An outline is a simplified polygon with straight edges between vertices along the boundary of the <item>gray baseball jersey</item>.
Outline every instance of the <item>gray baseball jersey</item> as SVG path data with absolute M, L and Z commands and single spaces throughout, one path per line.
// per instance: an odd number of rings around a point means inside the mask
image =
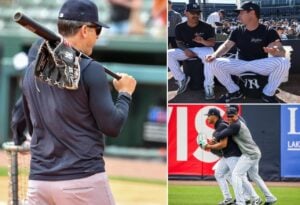
M 239 120 L 237 120 L 237 121 L 229 125 L 229 127 L 217 133 L 214 133 L 214 137 L 218 140 L 226 137 L 231 135 L 233 136 L 233 140 L 237 143 L 243 155 L 245 155 L 251 158 L 252 159 L 258 159 L 261 157 L 261 153 L 259 148 L 255 142 L 254 141 L 250 132 L 248 128 L 244 123 Z

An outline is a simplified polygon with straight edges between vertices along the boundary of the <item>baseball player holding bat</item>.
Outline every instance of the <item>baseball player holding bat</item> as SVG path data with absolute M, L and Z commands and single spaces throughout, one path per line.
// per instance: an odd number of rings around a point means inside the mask
M 43 42 L 35 63 L 31 64 L 26 71 L 23 82 L 23 92 L 24 110 L 29 132 L 32 136 L 31 145 L 31 159 L 28 189 L 28 201 L 30 205 L 50 204 L 79 205 L 87 204 L 100 205 L 115 205 L 114 199 L 107 178 L 103 156 L 104 148 L 104 135 L 117 137 L 123 127 L 128 115 L 131 98 L 136 86 L 136 82 L 134 78 L 126 74 L 119 74 L 122 79 L 113 81 L 114 88 L 119 92 L 116 102 L 113 102 L 104 68 L 97 62 L 91 59 L 76 55 L 68 45 L 87 55 L 91 55 L 94 46 L 101 33 L 101 29 L 107 26 L 98 20 L 98 8 L 91 0 L 69 0 L 64 3 L 59 12 L 58 23 L 58 30 L 67 43 L 62 42 L 54 46 L 52 42 Z
M 288 75 L 290 64 L 289 60 L 285 57 L 285 51 L 283 47 L 279 36 L 276 31 L 259 23 L 260 13 L 260 8 L 257 4 L 247 1 L 242 4 L 241 7 L 235 10 L 238 14 L 238 18 L 244 25 L 232 31 L 227 40 L 212 54 L 206 57 L 206 61 L 211 62 L 211 66 L 213 73 L 217 78 L 226 88 L 228 92 L 227 94 L 221 96 L 219 100 L 220 103 L 227 103 L 235 99 L 243 98 L 243 93 L 241 93 L 239 86 L 235 84 L 231 77 L 232 74 L 237 76 L 244 72 L 248 71 L 256 73 L 264 76 L 268 76 L 268 82 L 262 92 L 261 98 L 264 102 L 273 103 L 277 103 L 275 96 L 276 90 Z M 220 58 L 230 50 L 234 46 L 236 46 L 238 50 L 238 59 L 224 58 Z M 269 53 L 272 57 L 268 57 Z

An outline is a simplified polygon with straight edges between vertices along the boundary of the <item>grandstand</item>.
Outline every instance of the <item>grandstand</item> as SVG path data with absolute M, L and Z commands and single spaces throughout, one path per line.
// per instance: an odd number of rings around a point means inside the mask
M 273 19 L 296 19 L 300 20 L 300 0 L 253 0 L 253 2 L 255 2 L 261 6 L 261 10 L 262 18 Z M 226 18 L 233 19 L 236 17 L 235 13 L 232 11 L 236 8 L 236 4 L 220 3 L 203 3 L 206 1 L 200 1 L 202 0 L 197 1 L 195 2 L 200 2 L 201 4 L 204 17 L 205 20 L 209 14 L 220 9 L 224 9 L 226 12 Z M 180 2 L 174 2 L 173 5 L 173 9 L 184 15 L 184 11 L 186 3 Z M 241 2 L 247 1 L 245 0 L 241 0 Z

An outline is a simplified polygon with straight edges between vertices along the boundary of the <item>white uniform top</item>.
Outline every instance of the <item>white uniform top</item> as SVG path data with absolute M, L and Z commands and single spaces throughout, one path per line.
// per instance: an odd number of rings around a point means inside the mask
M 216 28 L 217 27 L 215 23 L 216 22 L 220 22 L 220 17 L 218 12 L 217 11 L 212 13 L 207 17 L 207 18 L 206 22 Z

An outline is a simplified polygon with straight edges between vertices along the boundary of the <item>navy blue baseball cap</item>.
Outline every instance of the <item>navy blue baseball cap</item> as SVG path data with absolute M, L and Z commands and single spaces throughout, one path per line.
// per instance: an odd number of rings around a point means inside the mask
M 188 5 L 187 3 L 186 10 L 187 12 L 192 11 L 194 11 L 201 12 L 200 7 L 200 5 L 196 3 L 189 3 Z
M 101 27 L 110 28 L 107 25 L 99 21 L 98 16 L 98 9 L 94 2 L 93 2 L 89 0 L 67 0 L 62 6 L 59 12 L 59 16 L 57 17 L 60 19 L 77 21 L 84 22 L 90 22 L 97 25 Z
M 231 107 L 233 106 L 229 107 L 228 107 L 226 111 L 226 115 L 229 117 L 231 117 L 238 114 L 238 111 L 236 107 Z
M 221 117 L 220 112 L 219 110 L 215 108 L 210 108 L 212 109 L 209 109 L 208 113 L 205 115 L 209 116 L 214 115 L 220 117 Z

